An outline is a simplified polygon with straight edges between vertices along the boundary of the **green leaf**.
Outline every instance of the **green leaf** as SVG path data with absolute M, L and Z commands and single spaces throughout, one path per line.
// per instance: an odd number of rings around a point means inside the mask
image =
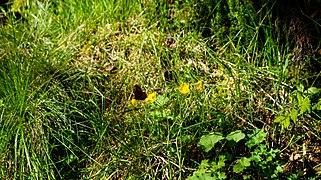
M 306 99 L 305 97 L 301 104 L 300 113 L 301 114 L 305 113 L 307 110 L 310 114 L 311 108 L 310 110 L 311 104 L 310 100 L 307 96 Z
M 207 173 L 196 171 L 193 173 L 193 176 L 189 177 L 188 180 L 213 180 L 213 176 L 212 178 L 211 173 Z
M 221 180 L 222 179 L 226 179 L 227 177 L 225 173 L 226 172 L 217 172 L 216 175 L 217 173 L 217 178 Z
M 225 167 L 225 161 L 227 160 L 225 156 L 226 155 L 220 155 L 219 158 L 219 162 L 217 164 L 220 168 Z
M 285 117 L 283 116 L 278 116 L 274 121 L 275 123 L 279 123 L 284 121 Z
M 283 116 L 279 116 L 273 121 L 276 123 L 280 123 L 280 124 L 282 128 L 282 130 L 287 129 L 288 129 L 288 128 L 290 125 L 290 121 L 292 117 L 292 113 L 291 116 L 291 118 L 289 112 L 285 112 L 287 113 Z M 294 112 L 293 117 L 294 119 L 295 114 Z
M 283 71 L 282 71 L 284 74 L 289 64 L 289 57 L 290 57 L 292 56 L 288 54 L 286 59 L 285 60 L 284 66 L 283 67 Z
M 246 157 L 242 157 L 239 161 L 240 164 L 241 162 L 242 166 L 247 167 L 251 165 L 251 163 L 250 165 L 251 159 Z
M 208 152 L 213 148 L 216 143 L 223 139 L 224 139 L 224 138 L 221 133 L 210 133 L 212 134 L 204 135 L 202 136 L 198 144 L 198 146 L 202 146 L 204 147 L 204 151 L 207 152 Z
M 169 100 L 169 98 L 167 96 L 163 95 L 157 95 L 157 102 L 159 106 L 162 106 L 166 104 Z
M 298 110 L 296 109 L 292 109 L 290 113 L 291 113 L 291 121 L 292 119 L 295 124 L 298 116 Z
M 211 171 L 214 172 L 215 172 L 224 167 L 225 167 L 225 162 L 226 160 L 224 155 L 220 155 L 219 157 L 219 161 L 216 163 L 217 162 L 212 162 L 211 165 Z
M 285 121 L 283 121 L 283 124 L 282 129 L 288 129 L 290 125 L 290 117 L 288 117 L 290 116 L 286 117 Z
M 234 165 L 233 168 L 233 172 L 238 173 L 242 172 L 245 168 L 245 167 L 238 163 L 239 164 Z
M 209 160 L 208 159 L 204 159 L 203 161 L 202 159 L 200 166 L 199 164 L 199 168 L 200 170 L 209 168 L 210 167 Z
M 283 168 L 279 165 L 278 165 L 275 171 L 275 173 L 283 172 Z
M 252 147 L 259 144 L 264 141 L 267 133 L 266 133 L 262 130 L 258 131 L 256 130 L 255 132 L 249 135 L 250 139 L 246 144 L 248 147 Z
M 321 99 L 319 99 L 318 103 L 313 106 L 312 109 L 315 110 L 321 110 Z
M 236 142 L 238 142 L 243 139 L 245 138 L 245 134 L 244 133 L 243 134 L 241 130 L 237 130 L 232 132 L 226 136 L 226 139 L 230 141 L 232 140 Z
M 297 90 L 300 92 L 303 92 L 304 91 L 304 87 L 303 84 L 299 84 L 301 85 L 297 86 Z
M 297 96 L 298 104 L 301 105 L 303 101 L 303 98 L 301 94 L 299 93 L 297 93 Z
M 242 172 L 242 171 L 251 165 L 251 159 L 246 157 L 242 157 L 237 163 L 237 164 L 233 166 L 233 172 L 238 173 Z
M 309 95 L 314 95 L 320 92 L 320 89 L 315 87 L 309 87 L 311 88 L 307 88 L 309 89 L 307 90 Z
M 254 160 L 256 162 L 260 162 L 261 160 L 261 156 L 258 154 L 252 153 L 251 160 Z

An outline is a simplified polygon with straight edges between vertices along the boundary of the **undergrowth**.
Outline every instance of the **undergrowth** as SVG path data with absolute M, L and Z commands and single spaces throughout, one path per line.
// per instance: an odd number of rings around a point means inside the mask
M 0 33 L 0 138 L 1 179 L 265 179 L 295 179 L 320 177 L 320 114 L 321 108 L 319 43 L 314 36 L 319 30 L 320 13 L 316 12 L 304 28 L 302 18 L 307 15 L 303 8 L 313 6 L 314 1 L 303 5 L 298 3 L 292 7 L 301 7 L 302 17 L 278 16 L 278 8 L 283 6 L 279 1 L 256 2 L 235 0 L 231 1 L 208 0 L 198 1 L 73 1 L 35 1 L 15 1 L 1 8 L 2 14 Z M 313 27 L 313 33 L 308 32 L 309 27 Z

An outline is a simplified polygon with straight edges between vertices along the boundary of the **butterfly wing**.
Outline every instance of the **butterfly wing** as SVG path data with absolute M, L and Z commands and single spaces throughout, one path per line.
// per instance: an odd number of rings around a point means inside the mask
M 147 94 L 144 92 L 143 91 L 138 85 L 135 85 L 134 90 L 134 95 L 136 100 L 145 100 L 147 98 Z

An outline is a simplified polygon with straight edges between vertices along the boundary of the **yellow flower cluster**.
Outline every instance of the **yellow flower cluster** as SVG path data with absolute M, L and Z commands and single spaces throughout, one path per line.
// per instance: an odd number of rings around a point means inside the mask
M 182 83 L 178 89 L 179 92 L 185 95 L 186 94 L 188 94 L 190 92 L 189 85 L 186 83 Z M 196 83 L 195 88 L 197 90 L 201 90 L 203 85 L 201 80 L 200 80 Z
M 146 97 L 145 101 L 147 104 L 151 104 L 155 102 L 157 98 L 156 95 L 155 91 L 154 93 L 149 94 L 147 98 Z
M 186 83 L 182 83 L 178 89 L 179 92 L 183 94 L 186 94 L 190 92 L 189 85 Z
M 178 89 L 179 92 L 185 95 L 189 93 L 190 91 L 189 85 L 186 83 L 182 83 Z M 151 104 L 155 102 L 157 98 L 156 92 L 153 93 L 149 94 L 148 94 L 147 98 L 143 101 L 147 104 Z M 200 80 L 196 83 L 195 88 L 197 90 L 201 90 L 203 85 L 202 80 Z M 139 101 L 135 99 L 132 99 L 131 101 L 131 105 L 135 107 L 138 105 Z

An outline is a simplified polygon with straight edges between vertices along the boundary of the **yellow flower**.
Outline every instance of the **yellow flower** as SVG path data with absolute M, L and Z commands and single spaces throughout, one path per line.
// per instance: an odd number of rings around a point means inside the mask
M 182 83 L 178 89 L 179 92 L 183 94 L 186 94 L 190 92 L 189 85 L 186 83 Z
M 196 90 L 200 90 L 202 87 L 202 80 L 199 80 L 196 85 L 195 88 Z
M 136 107 L 138 105 L 138 101 L 136 99 L 132 99 L 131 102 L 134 107 Z
M 150 94 L 149 94 L 147 98 L 145 100 L 146 103 L 150 104 L 155 102 L 156 100 L 156 93 L 155 92 Z

